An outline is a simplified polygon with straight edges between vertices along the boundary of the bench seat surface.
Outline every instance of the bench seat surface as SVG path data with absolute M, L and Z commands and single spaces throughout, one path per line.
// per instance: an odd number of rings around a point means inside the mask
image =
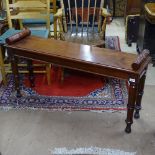
M 137 56 L 138 55 L 116 51 L 110 49 L 100 48 L 95 47 L 87 45 L 83 45 L 74 43 L 56 40 L 48 39 L 44 39 L 30 36 L 25 39 L 23 39 L 17 42 L 12 45 L 9 45 L 10 47 L 15 48 L 21 49 L 28 52 L 29 51 L 32 53 L 40 54 L 45 55 L 60 57 L 67 60 L 68 59 L 78 61 L 82 61 L 86 63 L 89 63 L 97 65 L 110 67 L 125 70 L 133 71 L 131 64 L 136 60 Z

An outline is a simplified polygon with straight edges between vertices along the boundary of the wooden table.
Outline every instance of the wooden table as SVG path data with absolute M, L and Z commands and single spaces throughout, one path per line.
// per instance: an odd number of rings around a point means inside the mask
M 64 67 L 96 74 L 104 76 L 122 79 L 128 80 L 129 86 L 129 93 L 127 109 L 126 127 L 125 130 L 127 133 L 131 133 L 131 125 L 133 122 L 133 114 L 135 109 L 134 118 L 140 118 L 139 112 L 141 108 L 141 103 L 146 75 L 147 68 L 150 61 L 149 53 L 146 51 L 142 52 L 139 56 L 132 54 L 122 52 L 118 52 L 113 50 L 100 48 L 95 47 L 86 45 L 78 44 L 62 41 L 49 39 L 45 39 L 29 36 L 30 34 L 29 30 L 25 30 L 25 31 L 7 39 L 6 42 L 8 43 L 6 46 L 11 58 L 12 65 L 12 69 L 14 74 L 15 82 L 15 86 L 17 93 L 17 97 L 20 97 L 21 95 L 19 84 L 19 79 L 17 63 L 17 57 L 24 57 L 30 60 L 34 59 L 60 65 Z M 34 85 L 33 68 L 30 61 L 29 62 L 30 80 L 33 87 Z

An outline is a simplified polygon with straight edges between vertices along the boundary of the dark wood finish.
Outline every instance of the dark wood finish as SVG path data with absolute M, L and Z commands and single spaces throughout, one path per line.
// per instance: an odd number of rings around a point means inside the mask
M 129 79 L 129 96 L 130 94 L 127 107 L 128 111 L 127 109 L 127 116 L 126 123 L 127 125 L 125 129 L 126 132 L 129 133 L 131 132 L 131 126 L 133 122 L 133 116 L 135 105 L 136 100 L 137 86 L 137 82 L 139 82 L 134 79 Z
M 140 118 L 140 116 L 139 112 L 141 109 L 141 103 L 142 97 L 144 93 L 144 88 L 146 76 L 147 67 L 145 71 L 144 69 L 144 73 L 140 80 L 138 87 L 137 97 L 136 102 L 135 111 L 134 118 L 136 119 Z
M 134 63 L 132 65 L 133 70 L 138 70 L 143 62 L 145 61 L 145 58 L 146 60 L 149 54 L 149 51 L 147 50 L 143 50 L 143 51 L 138 57 Z
M 21 97 L 21 95 L 19 83 L 19 78 L 18 67 L 17 63 L 18 65 L 18 60 L 16 56 L 10 51 L 12 50 L 9 50 L 9 54 L 11 59 L 11 63 L 12 71 L 14 75 L 15 83 L 15 88 L 17 92 L 16 96 L 19 97 Z
M 31 31 L 29 29 L 25 29 L 25 30 L 14 35 L 9 37 L 10 38 L 6 38 L 6 43 L 10 45 L 30 35 L 31 35 Z
M 122 79 L 128 80 L 129 84 L 130 84 L 129 88 L 128 109 L 126 122 L 127 126 L 125 130 L 127 133 L 131 133 L 131 125 L 133 121 L 133 114 L 135 106 L 136 98 L 137 93 L 138 93 L 137 89 L 141 83 L 141 78 L 142 78 L 150 60 L 150 56 L 146 55 L 145 59 L 141 59 L 136 55 L 127 53 L 119 52 L 114 51 L 109 49 L 99 48 L 92 46 L 85 45 L 55 40 L 38 38 L 36 37 L 29 36 L 11 45 L 6 45 L 8 51 L 14 56 L 24 57 L 52 63 L 60 65 L 66 68 L 70 68 L 104 76 Z M 20 94 L 20 90 L 18 80 L 18 72 L 17 66 L 14 59 L 12 59 L 12 66 L 14 73 L 16 86 L 17 94 Z M 134 71 L 132 67 L 135 62 L 139 66 Z
M 125 33 L 126 37 L 126 43 L 129 45 L 127 46 L 132 46 L 132 42 L 137 42 L 138 37 L 139 25 L 139 15 L 128 15 L 126 18 L 126 35 Z
M 131 15 L 140 14 L 141 5 L 141 1 L 143 0 L 127 0 L 126 5 L 126 9 L 125 13 L 126 17 L 127 15 Z
M 143 7 L 145 6 L 145 4 L 143 1 L 142 9 L 140 17 L 139 31 L 138 35 L 137 46 L 137 52 L 140 53 L 144 50 L 142 49 L 148 49 L 150 52 L 150 56 L 151 54 L 153 64 L 155 65 L 155 34 L 154 36 L 155 32 L 155 25 L 154 23 L 155 15 L 153 19 L 153 13 L 154 15 L 155 11 L 153 8 L 152 10 L 152 6 L 155 6 L 155 3 L 153 3 L 148 5 L 147 3 L 147 7 Z M 148 15 L 148 11 L 149 12 L 149 14 L 151 15 Z M 150 13 L 149 10 L 149 9 L 150 7 Z M 153 1 L 155 2 L 155 0 Z M 145 10 L 146 9 L 148 10 Z M 149 19 L 150 18 L 152 19 Z

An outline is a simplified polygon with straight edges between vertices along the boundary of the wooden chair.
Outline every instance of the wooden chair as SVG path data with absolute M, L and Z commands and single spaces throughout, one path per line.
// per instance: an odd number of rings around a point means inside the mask
M 84 44 L 97 46 L 102 47 L 104 47 L 105 41 L 104 43 L 105 38 L 105 34 L 106 28 L 107 17 L 112 16 L 108 13 L 107 9 L 103 8 L 104 4 L 104 0 L 61 0 L 61 7 L 55 15 L 56 20 L 57 19 L 59 26 L 60 31 L 59 36 L 61 40 L 62 40 L 79 43 Z M 62 71 L 61 81 L 63 81 L 63 73 Z
M 60 29 L 60 33 L 59 34 L 62 40 L 77 42 L 91 45 L 96 44 L 103 42 L 105 38 L 106 22 L 108 16 L 111 16 L 103 6 L 104 6 L 104 0 L 62 0 L 61 3 L 62 8 L 61 8 L 55 16 L 57 18 L 59 25 Z
M 23 27 L 22 19 L 42 19 L 46 21 L 46 28 L 44 29 L 31 30 L 31 34 L 35 36 L 46 38 L 48 38 L 49 34 L 50 24 L 50 19 L 49 21 L 50 15 L 50 1 L 48 0 L 30 0 L 32 1 L 25 0 L 21 0 L 10 3 L 9 4 L 9 0 L 6 0 L 7 19 L 8 21 L 9 28 L 4 34 L 0 36 L 0 46 L 1 44 L 0 53 L 0 63 L 3 82 L 5 84 L 7 83 L 6 78 L 6 74 L 12 72 L 10 66 L 9 60 L 6 56 L 3 46 L 5 43 L 5 39 L 10 36 L 16 33 L 22 31 L 20 30 L 15 30 L 13 27 L 13 20 L 19 20 L 20 29 L 24 28 Z M 51 73 L 50 75 L 51 69 L 51 64 L 35 63 L 34 66 L 36 69 L 34 73 L 42 73 L 46 74 L 48 84 L 52 83 L 51 82 Z M 19 64 L 19 66 L 23 67 L 28 67 L 27 66 L 27 62 Z M 27 68 L 25 69 L 27 70 L 22 70 L 19 72 L 24 73 L 28 73 L 28 72 Z M 41 68 L 41 70 L 36 68 Z
M 52 23 L 54 26 L 54 38 L 57 38 L 57 27 L 56 20 L 54 20 L 54 15 L 57 11 L 56 0 L 50 0 L 50 16 L 49 20 L 51 21 L 49 21 L 51 26 Z M 37 25 L 42 26 L 46 25 L 46 20 L 40 19 L 24 19 L 23 22 L 24 25 L 29 26 L 36 26 Z M 31 1 L 29 0 L 23 0 L 26 1 Z M 17 0 L 20 1 L 24 1 L 22 0 Z M 45 0 L 40 0 L 43 1 Z M 50 32 L 52 32 L 51 30 Z

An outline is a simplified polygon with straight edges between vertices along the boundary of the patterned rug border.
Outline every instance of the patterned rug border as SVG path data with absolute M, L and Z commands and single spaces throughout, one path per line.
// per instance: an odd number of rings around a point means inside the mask
M 0 108 L 5 110 L 14 109 L 36 109 L 36 110 L 40 109 L 50 111 L 86 111 L 97 110 L 101 111 L 110 110 L 114 111 L 121 110 L 126 110 L 127 100 L 127 93 L 126 82 L 115 79 L 111 79 L 105 86 L 100 89 L 97 89 L 90 93 L 89 95 L 80 97 L 64 96 L 49 96 L 39 95 L 34 91 L 30 88 L 26 88 L 25 86 L 22 86 L 22 91 L 26 96 L 20 97 L 22 98 L 18 98 L 15 96 L 15 92 L 10 98 L 10 95 L 14 89 L 13 85 L 14 85 L 13 77 L 10 74 L 10 80 L 9 84 L 5 90 L 5 92 L 1 91 L 0 96 Z M 108 96 L 108 94 L 112 94 L 114 96 Z M 0 88 L 4 90 L 4 86 Z M 112 90 L 114 92 L 108 92 Z M 122 91 L 119 90 L 124 90 L 122 94 Z M 103 95 L 107 97 L 105 97 L 101 96 Z

